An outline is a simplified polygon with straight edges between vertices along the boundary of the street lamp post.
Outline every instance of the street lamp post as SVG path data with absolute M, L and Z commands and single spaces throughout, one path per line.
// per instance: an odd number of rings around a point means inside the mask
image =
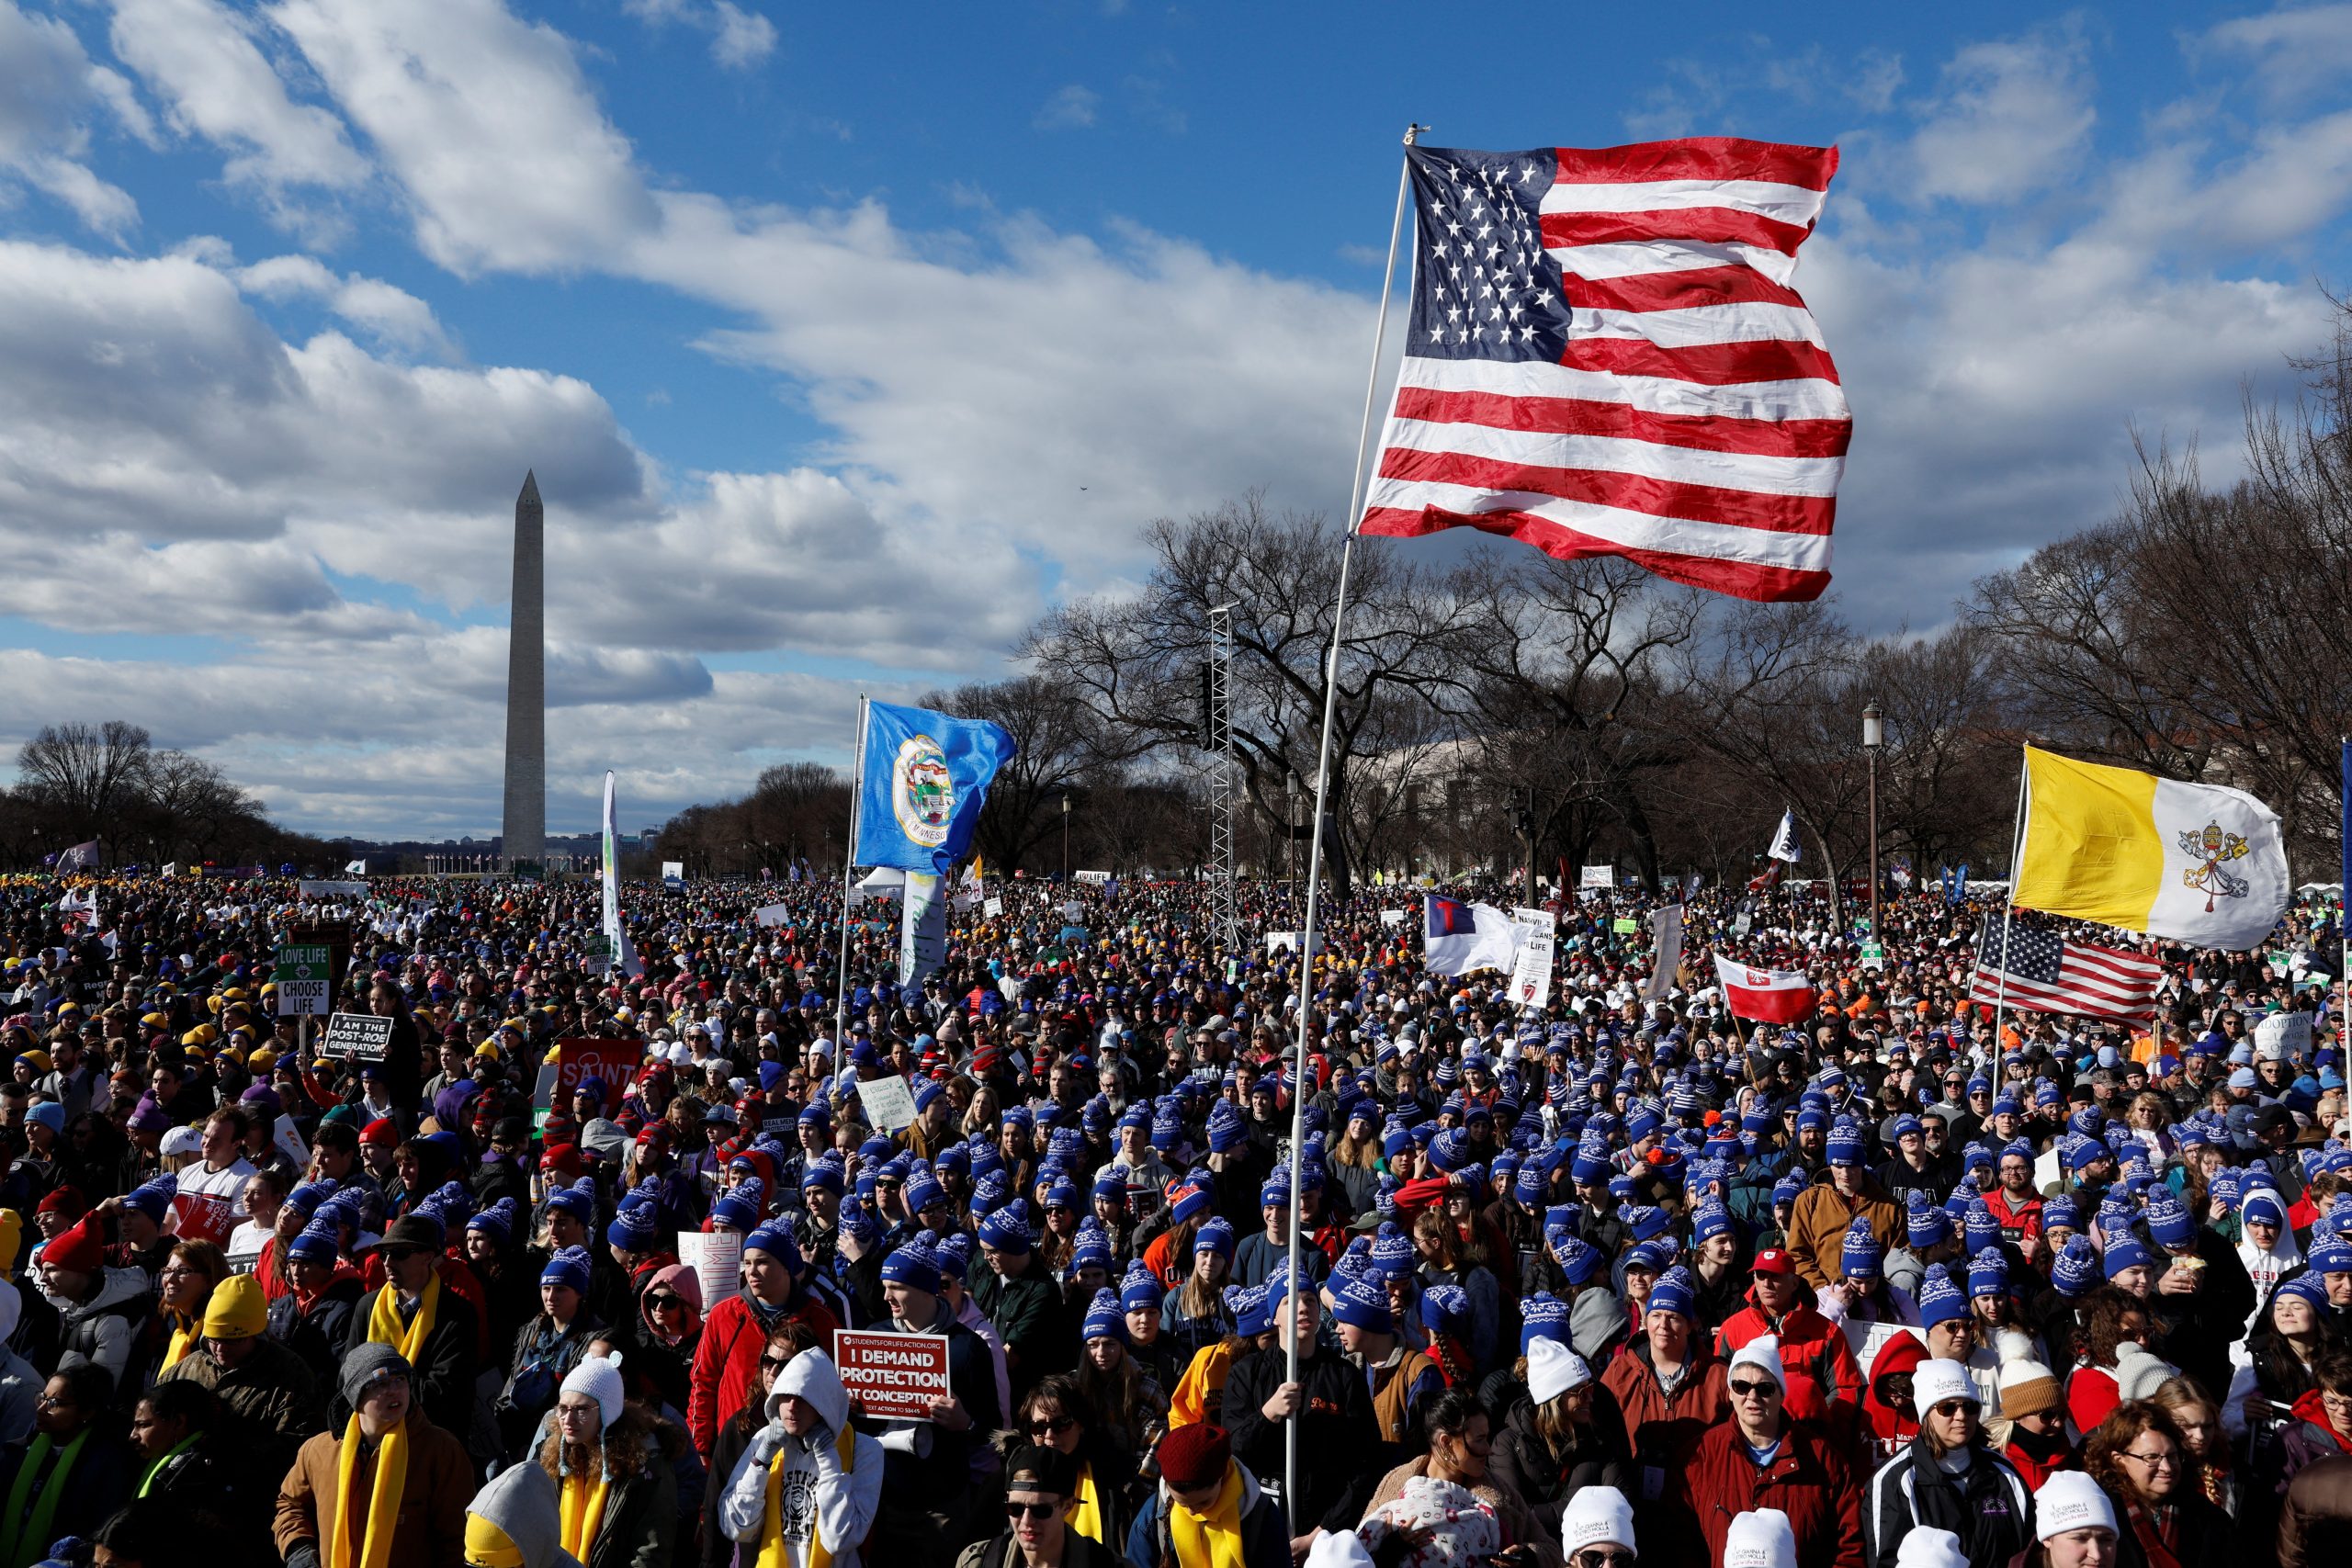
M 1067 885 L 1070 874 L 1069 853 L 1069 839 L 1072 805 L 1070 797 L 1066 792 L 1060 798 L 1063 831 L 1062 881 Z
M 1881 710 L 1873 698 L 1864 708 L 1862 743 L 1868 758 L 1869 771 L 1869 868 L 1871 942 L 1883 943 L 1880 918 L 1879 861 L 1876 779 L 1878 757 L 1883 742 Z

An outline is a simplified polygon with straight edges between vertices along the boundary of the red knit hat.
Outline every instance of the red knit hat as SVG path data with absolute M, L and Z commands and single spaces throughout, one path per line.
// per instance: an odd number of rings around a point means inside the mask
M 1231 1458 L 1230 1437 L 1222 1427 L 1203 1423 L 1174 1427 L 1163 1437 L 1156 1451 L 1162 1477 L 1173 1490 L 1193 1491 L 1222 1483 Z
M 390 1117 L 380 1117 L 369 1122 L 358 1135 L 359 1144 L 390 1146 L 397 1145 L 401 1141 L 398 1125 Z
M 56 1268 L 77 1273 L 96 1273 L 104 1265 L 104 1243 L 94 1215 L 90 1214 L 54 1238 L 42 1250 L 40 1261 Z

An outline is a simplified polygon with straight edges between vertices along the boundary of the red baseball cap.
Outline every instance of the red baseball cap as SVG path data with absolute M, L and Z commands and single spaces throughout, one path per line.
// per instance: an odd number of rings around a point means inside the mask
M 1795 1271 L 1792 1260 L 1784 1249 L 1774 1247 L 1761 1249 L 1757 1253 L 1751 1268 L 1751 1272 L 1792 1275 Z

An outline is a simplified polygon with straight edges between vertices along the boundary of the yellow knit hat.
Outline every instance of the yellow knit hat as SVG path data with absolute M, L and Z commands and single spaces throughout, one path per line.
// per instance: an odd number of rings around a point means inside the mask
M 232 1274 L 214 1287 L 208 1300 L 202 1318 L 202 1333 L 205 1337 L 230 1340 L 255 1337 L 266 1331 L 268 1306 L 258 1280 L 251 1274 Z

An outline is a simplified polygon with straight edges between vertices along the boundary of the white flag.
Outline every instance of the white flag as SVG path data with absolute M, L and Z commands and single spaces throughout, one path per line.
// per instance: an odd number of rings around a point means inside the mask
M 1469 903 L 1430 895 L 1425 897 L 1425 969 L 1434 975 L 1461 976 L 1484 967 L 1506 971 L 1512 969 L 1523 931 L 1506 910 L 1488 905 Z
M 1791 863 L 1798 863 L 1802 853 L 1792 809 L 1786 811 L 1776 831 L 1768 853 L 1770 858 Z
M 1653 970 L 1643 989 L 1644 1000 L 1653 1002 L 1663 1000 L 1675 984 L 1681 959 L 1683 934 L 1683 906 L 1677 904 L 1663 907 L 1652 913 L 1650 922 L 1654 942 Z

